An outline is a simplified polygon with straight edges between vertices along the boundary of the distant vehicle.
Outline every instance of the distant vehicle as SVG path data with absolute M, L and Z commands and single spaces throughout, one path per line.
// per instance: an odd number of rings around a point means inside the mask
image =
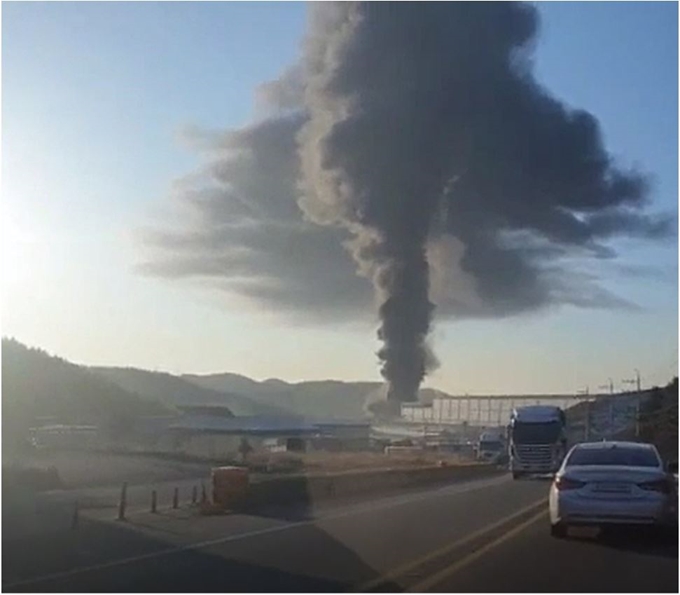
M 476 458 L 481 461 L 495 462 L 502 457 L 505 446 L 505 442 L 503 436 L 496 432 L 483 432 L 480 436 L 476 449 Z
M 510 471 L 515 479 L 527 474 L 540 474 L 555 473 L 559 468 L 567 451 L 566 423 L 566 417 L 564 412 L 561 408 L 554 406 L 535 405 L 517 408 L 513 410 L 508 431 L 508 450 Z
M 665 470 L 658 452 L 652 444 L 628 442 L 580 443 L 571 449 L 556 476 L 549 492 L 549 505 L 551 534 L 556 537 L 566 537 L 569 525 L 650 525 L 665 531 L 677 527 L 677 492 L 673 475 Z

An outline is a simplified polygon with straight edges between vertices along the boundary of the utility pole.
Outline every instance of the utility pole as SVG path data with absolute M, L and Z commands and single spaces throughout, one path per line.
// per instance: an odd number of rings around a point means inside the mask
M 641 378 L 640 373 L 638 369 L 634 369 L 635 375 L 635 379 L 624 379 L 623 378 L 622 383 L 626 384 L 635 385 L 638 393 L 642 392 L 641 391 Z
M 598 389 L 608 389 L 610 397 L 608 405 L 610 430 L 613 432 L 614 414 L 614 401 L 613 397 L 614 389 L 614 384 L 612 378 L 608 378 L 608 384 L 599 386 Z
M 635 415 L 635 432 L 636 438 L 640 437 L 641 430 L 640 425 L 640 406 L 641 380 L 640 373 L 638 369 L 634 369 L 635 375 L 635 379 L 623 379 L 622 383 L 626 384 L 635 385 L 638 393 L 636 402 Z
M 426 444 L 427 432 L 427 418 L 425 414 L 425 410 L 421 408 L 421 413 L 423 425 L 423 446 L 424 448 Z
M 598 386 L 599 389 L 608 389 L 610 395 L 613 395 L 614 391 L 614 384 L 612 378 L 608 378 L 608 384 Z
M 577 392 L 578 395 L 585 395 L 586 397 L 585 403 L 584 434 L 584 441 L 588 441 L 590 437 L 590 406 L 591 404 L 588 398 L 589 392 L 589 388 L 587 385 L 585 388 Z

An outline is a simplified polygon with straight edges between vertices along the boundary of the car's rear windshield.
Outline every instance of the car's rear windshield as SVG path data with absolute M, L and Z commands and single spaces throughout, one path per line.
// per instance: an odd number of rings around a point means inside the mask
M 649 467 L 659 467 L 659 461 L 654 451 L 650 449 L 630 447 L 609 447 L 605 448 L 578 448 L 573 451 L 569 457 L 567 462 L 567 466 L 598 465 L 607 465 Z

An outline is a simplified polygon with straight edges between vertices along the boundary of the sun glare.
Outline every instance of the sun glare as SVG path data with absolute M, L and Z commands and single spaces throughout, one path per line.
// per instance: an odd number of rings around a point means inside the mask
M 29 280 L 35 272 L 37 237 L 29 231 L 19 226 L 11 216 L 3 213 L 2 220 L 2 266 L 1 275 L 3 288 L 8 288 L 22 284 Z

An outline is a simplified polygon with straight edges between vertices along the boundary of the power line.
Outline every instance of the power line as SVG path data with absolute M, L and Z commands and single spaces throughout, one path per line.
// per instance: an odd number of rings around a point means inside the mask
M 614 384 L 612 378 L 608 378 L 608 384 L 598 386 L 599 389 L 608 389 L 610 395 L 613 395 L 614 391 Z
M 635 385 L 638 393 L 641 392 L 641 378 L 640 373 L 638 369 L 634 369 L 635 375 L 636 375 L 635 379 L 622 379 L 622 383 L 626 384 Z

